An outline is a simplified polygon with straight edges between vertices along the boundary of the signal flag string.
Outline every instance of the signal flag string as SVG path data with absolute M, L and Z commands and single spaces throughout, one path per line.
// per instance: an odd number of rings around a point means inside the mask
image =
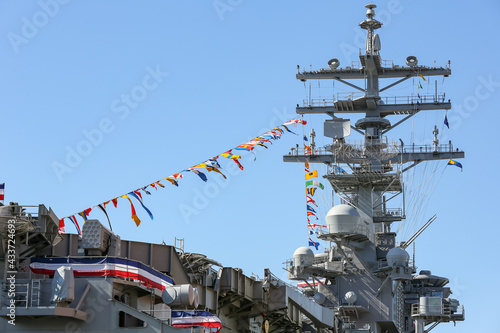
M 308 123 L 304 120 L 296 119 L 292 119 L 254 138 L 205 161 L 161 179 L 134 190 L 88 208 L 78 213 L 72 214 L 60 219 L 59 224 L 59 232 L 64 232 L 64 220 L 69 219 L 75 227 L 79 235 L 81 235 L 81 229 L 75 216 L 81 216 L 85 222 L 93 208 L 97 207 L 105 214 L 111 229 L 111 224 L 106 209 L 106 205 L 111 202 L 117 208 L 119 198 L 127 199 L 130 203 L 131 207 L 131 217 L 138 226 L 142 223 L 136 213 L 134 205 L 130 197 L 134 197 L 148 214 L 153 221 L 153 215 L 149 209 L 145 206 L 142 198 L 141 191 L 148 196 L 152 193 L 148 191 L 148 187 L 158 190 L 158 187 L 166 188 L 162 181 L 167 181 L 178 188 L 179 180 L 184 177 L 183 173 L 192 172 L 201 178 L 201 180 L 207 182 L 209 178 L 200 170 L 219 173 L 223 178 L 227 178 L 221 171 L 222 168 L 217 160 L 221 156 L 233 160 L 242 171 L 243 167 L 240 162 L 241 156 L 233 153 L 233 151 L 238 151 L 249 152 L 255 155 L 253 150 L 258 146 L 269 148 L 265 145 L 281 138 L 285 131 L 296 135 L 298 135 L 289 129 L 290 125 L 295 127 L 299 124 L 304 125 Z

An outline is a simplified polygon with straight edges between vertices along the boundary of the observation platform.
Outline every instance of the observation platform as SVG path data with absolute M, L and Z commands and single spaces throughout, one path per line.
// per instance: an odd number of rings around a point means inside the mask
M 360 163 L 368 162 L 373 158 L 372 154 L 361 146 L 354 147 L 347 143 L 340 146 L 332 148 L 327 148 L 323 147 L 312 150 L 292 148 L 288 155 L 283 156 L 283 162 L 318 163 L 324 163 L 329 165 L 333 163 Z M 458 149 L 454 149 L 452 144 L 445 144 L 436 146 L 428 145 L 391 146 L 391 152 L 386 154 L 382 150 L 380 153 L 380 162 L 383 164 L 403 164 L 413 162 L 415 165 L 424 161 L 440 160 L 464 158 L 466 153 Z M 348 153 L 343 152 L 348 151 Z
M 412 66 L 414 67 L 394 65 L 393 60 L 382 60 L 378 54 L 376 54 L 369 57 L 374 59 L 379 78 L 386 78 L 411 77 L 420 74 L 424 76 L 447 76 L 451 75 L 451 69 L 449 66 L 443 67 Z M 365 56 L 360 54 L 360 61 L 352 62 L 350 66 L 335 68 L 324 68 L 316 70 L 299 72 L 296 74 L 296 78 L 302 81 L 313 79 L 364 79 L 366 75 L 365 71 L 366 61 Z
M 302 106 L 297 105 L 296 110 L 297 114 L 327 114 L 331 115 L 336 114 L 361 113 L 366 113 L 368 108 L 372 106 L 372 101 L 376 99 L 376 109 L 379 113 L 382 118 L 389 115 L 406 115 L 429 110 L 447 110 L 451 109 L 451 100 L 445 100 L 445 94 L 437 95 L 403 96 L 393 96 L 368 98 L 361 96 L 353 99 L 348 97 L 354 97 L 358 94 L 350 93 L 335 96 L 331 98 L 307 99 L 303 101 Z

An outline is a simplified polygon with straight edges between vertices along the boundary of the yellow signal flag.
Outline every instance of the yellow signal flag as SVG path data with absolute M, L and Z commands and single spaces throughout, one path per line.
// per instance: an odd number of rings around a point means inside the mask
M 421 74 L 418 74 L 420 78 L 421 77 L 424 81 L 426 81 L 425 77 Z
M 309 163 L 307 162 L 305 162 L 305 168 L 308 169 L 309 169 Z
M 314 171 L 312 171 L 308 173 L 307 172 L 305 176 L 306 180 L 316 177 L 318 177 L 318 173 L 315 169 Z

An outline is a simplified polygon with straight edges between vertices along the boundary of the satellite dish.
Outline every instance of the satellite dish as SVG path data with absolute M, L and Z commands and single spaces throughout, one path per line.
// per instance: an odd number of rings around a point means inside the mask
M 328 65 L 330 69 L 335 69 L 339 67 L 340 63 L 338 59 L 337 58 L 333 58 L 328 61 Z
M 418 58 L 414 56 L 408 56 L 406 59 L 406 64 L 411 67 L 413 67 L 417 65 L 418 63 Z

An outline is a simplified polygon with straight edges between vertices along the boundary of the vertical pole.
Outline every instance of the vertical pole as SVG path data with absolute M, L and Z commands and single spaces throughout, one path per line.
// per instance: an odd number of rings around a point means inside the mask
M 404 186 L 404 182 L 402 182 L 402 186 L 403 202 L 403 217 L 405 217 L 405 193 Z
M 309 83 L 309 91 L 308 102 L 308 106 L 311 106 L 311 83 Z
M 30 292 L 29 294 L 31 284 L 30 283 L 29 281 L 26 285 L 27 290 L 26 293 L 26 302 L 25 307 L 27 310 L 29 306 L 29 302 Z
M 383 202 L 382 208 L 383 210 L 383 214 L 387 214 L 386 200 L 386 196 L 384 195 L 381 197 L 383 198 L 382 202 Z
M 435 80 L 435 97 L 434 102 L 437 102 L 438 101 L 437 90 L 437 80 Z
M 413 242 L 413 267 L 415 267 L 415 242 Z

